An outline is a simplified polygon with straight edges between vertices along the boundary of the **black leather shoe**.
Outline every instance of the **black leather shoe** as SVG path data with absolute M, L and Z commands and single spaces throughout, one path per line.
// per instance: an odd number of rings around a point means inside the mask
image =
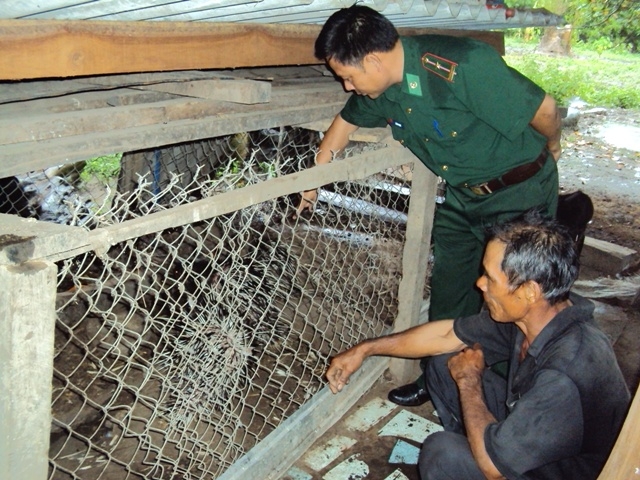
M 418 406 L 423 404 L 430 400 L 430 396 L 427 390 L 415 383 L 411 383 L 394 389 L 389 392 L 388 397 L 389 401 L 402 406 Z

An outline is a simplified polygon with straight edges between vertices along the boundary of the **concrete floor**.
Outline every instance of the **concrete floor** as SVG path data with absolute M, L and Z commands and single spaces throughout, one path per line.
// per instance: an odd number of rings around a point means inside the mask
M 352 409 L 309 450 L 282 479 L 287 480 L 356 480 L 360 479 L 379 480 L 419 480 L 416 464 L 420 446 L 427 435 L 441 428 L 430 401 L 419 407 L 404 408 L 393 404 L 386 399 L 388 391 L 398 385 L 381 378 L 372 388 Z M 596 320 L 612 340 L 623 373 L 632 393 L 636 391 L 640 378 L 640 311 L 632 307 L 630 300 L 596 301 Z M 341 395 L 349 394 L 348 387 Z

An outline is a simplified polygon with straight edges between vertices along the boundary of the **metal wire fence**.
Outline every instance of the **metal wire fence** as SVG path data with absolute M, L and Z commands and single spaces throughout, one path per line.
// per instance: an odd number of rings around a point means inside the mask
M 334 183 L 321 189 L 314 213 L 295 216 L 296 198 L 280 197 L 210 219 L 184 222 L 185 211 L 193 202 L 264 183 L 307 168 L 313 161 L 318 134 L 298 128 L 283 128 L 242 134 L 122 155 L 118 176 L 110 180 L 87 174 L 87 163 L 2 180 L 4 211 L 93 230 L 128 224 L 153 212 L 177 210 L 175 226 L 119 242 L 105 251 L 89 252 L 59 261 L 49 479 L 215 479 L 313 397 L 323 385 L 327 357 L 362 339 L 381 334 L 391 326 L 397 314 L 397 299 L 410 186 L 403 169 L 389 170 L 361 180 Z M 382 147 L 375 144 L 353 144 L 344 156 Z

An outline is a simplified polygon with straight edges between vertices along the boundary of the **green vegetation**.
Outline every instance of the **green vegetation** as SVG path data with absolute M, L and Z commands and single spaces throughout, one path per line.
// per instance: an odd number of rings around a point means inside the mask
M 563 15 L 565 20 L 572 28 L 573 44 L 579 43 L 591 45 L 597 49 L 614 49 L 633 53 L 637 53 L 640 46 L 640 11 L 637 0 L 507 0 L 507 4 L 512 7 L 537 8 L 544 8 L 557 14 Z M 513 33 L 519 35 L 528 34 L 521 31 Z
M 536 43 L 525 43 L 514 37 L 507 38 L 507 54 L 504 59 L 508 64 L 535 82 L 556 99 L 560 105 L 567 105 L 570 99 L 578 97 L 591 105 L 605 107 L 640 108 L 640 90 L 637 83 L 640 78 L 640 58 L 639 54 L 605 52 L 599 53 L 593 49 L 593 45 L 579 45 L 572 48 L 572 56 L 555 56 L 535 53 Z
M 120 169 L 120 161 L 123 154 L 119 153 L 117 154 L 107 155 L 94 158 L 86 161 L 83 169 L 79 176 L 81 180 L 86 183 L 95 178 L 105 182 L 109 182 L 112 179 L 118 176 Z

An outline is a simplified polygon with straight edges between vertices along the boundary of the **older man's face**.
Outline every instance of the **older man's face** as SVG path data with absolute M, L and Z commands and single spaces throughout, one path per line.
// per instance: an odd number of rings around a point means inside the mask
M 502 271 L 501 264 L 504 256 L 506 245 L 500 241 L 494 240 L 487 245 L 483 260 L 483 273 L 476 282 L 477 287 L 483 292 L 483 296 L 492 318 L 499 322 L 514 322 L 522 319 L 526 314 L 528 307 L 522 286 L 511 292 L 506 274 Z

